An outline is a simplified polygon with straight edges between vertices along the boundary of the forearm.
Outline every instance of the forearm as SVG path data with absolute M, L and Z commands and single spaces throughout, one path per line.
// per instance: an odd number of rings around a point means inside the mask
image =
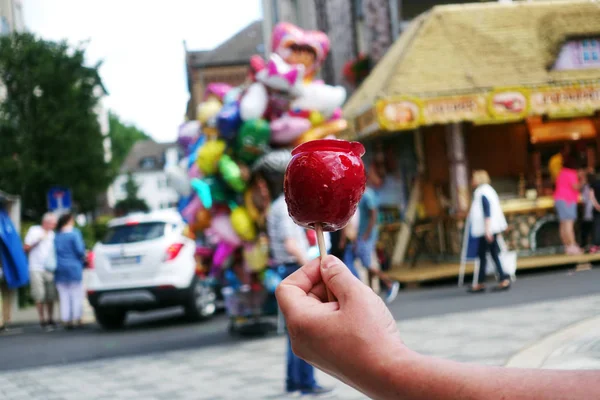
M 298 264 L 303 265 L 306 263 L 306 255 L 301 251 L 296 242 L 294 239 L 287 239 L 284 244 L 285 246 L 286 251 L 291 255 L 297 260 Z
M 512 369 L 466 364 L 419 355 L 411 351 L 404 351 L 391 356 L 397 359 L 385 368 L 389 372 L 379 371 L 382 378 L 376 385 L 365 384 L 357 388 L 373 398 L 385 400 L 390 399 L 419 400 L 437 399 L 443 400 L 484 399 L 537 399 L 600 398 L 600 372 L 584 371 L 565 371 Z
M 485 228 L 485 232 L 486 234 L 489 233 L 491 234 L 491 218 L 486 218 L 484 223 Z
M 366 229 L 363 235 L 363 238 L 367 238 L 370 237 L 373 230 L 375 226 L 376 222 L 376 218 L 370 218 Z

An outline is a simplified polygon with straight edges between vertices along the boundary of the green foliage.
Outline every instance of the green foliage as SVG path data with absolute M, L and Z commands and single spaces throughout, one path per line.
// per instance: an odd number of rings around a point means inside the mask
M 42 40 L 28 33 L 0 36 L 0 79 L 6 87 L 6 98 L 0 106 L 0 187 L 10 192 L 20 194 L 23 200 L 24 209 L 31 218 L 38 219 L 46 209 L 46 192 L 53 185 L 71 187 L 79 211 L 94 211 L 97 197 L 106 189 L 114 177 L 110 167 L 104 160 L 103 139 L 95 110 L 98 103 L 97 92 L 102 83 L 98 73 L 98 66 L 88 67 L 84 66 L 85 48 L 70 48 L 64 41 L 59 43 Z
M 125 123 L 115 114 L 111 112 L 109 115 L 109 135 L 111 139 L 112 160 L 111 164 L 113 172 L 116 176 L 121 166 L 125 160 L 129 152 L 135 143 L 140 140 L 145 140 L 150 138 L 146 133 L 136 127 L 136 126 Z
M 126 198 L 116 203 L 115 208 L 115 213 L 118 215 L 122 215 L 127 214 L 133 212 L 145 212 L 149 211 L 149 208 L 145 201 L 137 197 L 139 187 L 135 181 L 133 176 L 130 171 L 128 174 L 127 180 L 125 184 Z

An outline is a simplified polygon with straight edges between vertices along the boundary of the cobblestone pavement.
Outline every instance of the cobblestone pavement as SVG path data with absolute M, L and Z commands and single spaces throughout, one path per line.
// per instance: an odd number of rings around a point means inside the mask
M 285 339 L 280 337 L 249 341 L 236 346 L 220 346 L 192 351 L 171 352 L 132 358 L 114 359 L 17 371 L 0 374 L 0 398 L 8 400 L 33 399 L 63 400 L 76 399 L 96 400 L 105 399 L 122 400 L 126 399 L 167 400 L 200 399 L 269 399 L 286 398 L 283 394 Z M 578 321 L 597 315 L 600 308 L 600 295 L 586 297 L 477 311 L 477 302 L 474 297 L 472 312 L 447 315 L 399 322 L 401 333 L 406 344 L 419 352 L 455 360 L 493 365 L 504 365 L 509 358 L 521 349 L 554 332 Z M 571 346 L 556 350 L 556 354 L 549 358 L 545 367 L 551 367 L 551 361 L 566 353 L 593 353 L 597 355 L 600 350 L 599 336 L 590 336 Z M 336 386 L 336 399 L 363 399 L 361 394 L 319 372 L 318 379 L 321 384 Z M 501 296 L 511 293 L 493 294 Z

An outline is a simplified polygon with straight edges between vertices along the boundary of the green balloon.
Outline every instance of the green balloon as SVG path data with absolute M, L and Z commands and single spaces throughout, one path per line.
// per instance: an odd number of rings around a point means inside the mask
M 220 173 L 226 183 L 235 191 L 239 193 L 244 191 L 246 187 L 246 183 L 242 180 L 241 173 L 239 166 L 233 161 L 229 155 L 223 155 L 219 161 L 218 165 Z
M 218 203 L 226 203 L 231 196 L 228 192 L 228 188 L 218 179 L 215 177 L 211 176 L 203 179 L 209 186 L 213 200 L 213 202 Z
M 261 156 L 269 151 L 269 144 L 271 133 L 270 125 L 265 119 L 256 119 L 244 122 L 239 132 L 237 139 L 237 154 L 238 158 L 248 164 L 252 163 Z

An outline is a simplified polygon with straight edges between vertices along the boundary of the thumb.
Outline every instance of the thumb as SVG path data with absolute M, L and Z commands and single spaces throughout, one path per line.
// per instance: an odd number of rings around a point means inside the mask
M 322 279 L 326 286 L 338 300 L 342 304 L 347 301 L 350 294 L 362 288 L 362 283 L 352 274 L 347 266 L 340 260 L 336 257 L 331 255 L 327 255 L 321 264 L 321 273 Z

